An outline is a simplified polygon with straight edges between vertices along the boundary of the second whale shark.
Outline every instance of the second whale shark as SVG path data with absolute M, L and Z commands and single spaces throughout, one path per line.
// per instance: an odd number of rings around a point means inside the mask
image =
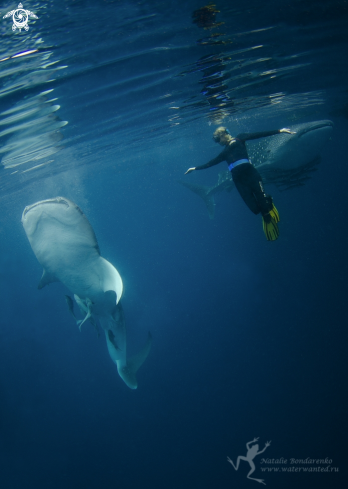
M 322 120 L 313 122 L 298 124 L 290 127 L 295 134 L 282 134 L 247 142 L 248 153 L 251 161 L 261 175 L 264 183 L 276 185 L 281 190 L 302 186 L 310 177 L 311 173 L 315 171 L 321 160 L 320 153 L 332 134 L 333 130 L 333 122 L 329 120 Z M 219 172 L 217 185 L 210 187 L 193 184 L 186 181 L 179 182 L 201 197 L 207 206 L 209 217 L 213 220 L 215 213 L 215 195 L 223 191 L 229 192 L 235 187 L 232 178 L 230 171 Z

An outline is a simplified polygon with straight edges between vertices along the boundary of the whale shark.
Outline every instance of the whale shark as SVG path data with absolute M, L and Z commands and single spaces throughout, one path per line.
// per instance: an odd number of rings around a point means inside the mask
M 104 331 L 109 355 L 117 367 L 118 374 L 130 389 L 137 389 L 136 372 L 148 356 L 151 346 L 152 338 L 150 332 L 146 343 L 142 350 L 132 358 L 128 359 L 126 353 L 126 330 L 124 312 L 120 301 L 123 293 L 123 283 L 120 274 L 112 264 L 101 256 L 99 246 L 94 231 L 86 217 L 78 206 L 68 199 L 63 197 L 58 197 L 37 202 L 25 208 L 22 215 L 22 223 L 32 249 L 37 259 L 44 269 L 38 288 L 40 289 L 53 282 L 60 282 L 66 286 L 74 296 L 75 300 L 85 318 L 81 321 L 77 321 L 80 329 L 88 318 L 95 326 L 97 320 Z M 69 295 L 65 297 L 71 314 L 76 318 L 73 309 L 73 302 Z
M 316 170 L 321 161 L 320 153 L 333 133 L 333 122 L 328 119 L 289 126 L 295 134 L 282 133 L 274 136 L 246 142 L 249 158 L 252 163 L 258 170 L 265 184 L 274 184 L 281 190 L 289 189 L 302 186 L 311 178 L 311 174 Z M 219 172 L 217 183 L 211 187 L 198 185 L 183 181 L 178 182 L 201 197 L 205 203 L 208 211 L 209 217 L 213 219 L 215 215 L 215 195 L 223 191 L 229 192 L 235 187 L 232 178 L 230 171 Z

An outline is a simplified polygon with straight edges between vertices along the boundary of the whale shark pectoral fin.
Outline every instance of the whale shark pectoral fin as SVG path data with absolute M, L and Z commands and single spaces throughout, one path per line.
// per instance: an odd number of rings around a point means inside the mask
M 126 385 L 132 389 L 136 389 L 138 385 L 137 383 L 136 374 L 137 371 L 144 362 L 148 355 L 151 348 L 152 340 L 152 336 L 149 331 L 147 342 L 143 348 L 140 352 L 129 359 L 126 364 L 121 367 L 118 367 L 118 372 L 120 376 L 126 384 Z
M 38 285 L 38 289 L 40 290 L 41 289 L 45 286 L 50 284 L 51 283 L 60 281 L 52 274 L 51 274 L 44 269 L 43 272 L 42 276 Z
M 291 169 L 283 169 L 279 167 L 272 167 L 266 168 L 262 167 L 259 171 L 265 184 L 273 184 L 281 191 L 287 190 L 302 186 L 312 177 L 312 173 L 316 171 L 318 166 L 321 162 L 321 156 L 319 155 L 304 165 Z

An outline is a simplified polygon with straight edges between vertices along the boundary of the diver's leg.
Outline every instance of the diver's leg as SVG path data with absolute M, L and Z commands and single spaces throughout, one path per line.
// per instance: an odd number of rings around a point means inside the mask
M 272 208 L 273 204 L 272 197 L 266 194 L 264 190 L 261 176 L 257 170 L 251 165 L 251 169 L 249 177 L 249 184 L 252 190 L 255 200 L 260 212 L 263 216 L 267 215 Z
M 240 167 L 235 168 L 232 173 L 232 177 L 236 187 L 238 191 L 245 203 L 254 214 L 259 214 L 260 210 L 259 206 L 254 194 L 253 188 L 251 184 L 249 173 L 249 164 L 245 164 Z M 245 167 L 247 168 L 240 168 Z
M 272 196 L 266 194 L 263 188 L 263 183 L 260 175 L 258 171 L 252 166 L 252 172 L 250 176 L 250 184 L 253 190 L 254 196 L 261 213 L 262 217 L 262 221 L 263 227 L 264 232 L 268 241 L 275 241 L 279 236 L 279 230 L 277 224 L 279 221 L 279 215 L 277 210 L 273 204 Z
M 268 241 L 275 241 L 279 236 L 279 232 L 277 224 L 279 220 L 279 216 L 277 211 L 273 204 L 272 198 L 264 192 L 262 180 L 258 171 L 251 164 L 243 164 L 232 170 L 233 180 L 238 190 L 244 201 L 252 212 L 255 214 L 261 213 L 263 219 L 262 223 L 264 232 Z

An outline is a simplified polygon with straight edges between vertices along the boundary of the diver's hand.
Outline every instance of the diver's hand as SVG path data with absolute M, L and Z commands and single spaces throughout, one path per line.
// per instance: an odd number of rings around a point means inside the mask
M 185 173 L 185 175 L 195 170 L 197 168 L 193 167 L 191 168 L 189 168 Z
M 271 443 L 271 441 L 268 442 L 268 440 L 265 444 L 266 447 L 269 447 Z
M 282 128 L 284 129 L 280 129 L 279 132 L 281 133 L 296 134 L 296 132 L 292 131 L 291 130 L 287 128 Z

